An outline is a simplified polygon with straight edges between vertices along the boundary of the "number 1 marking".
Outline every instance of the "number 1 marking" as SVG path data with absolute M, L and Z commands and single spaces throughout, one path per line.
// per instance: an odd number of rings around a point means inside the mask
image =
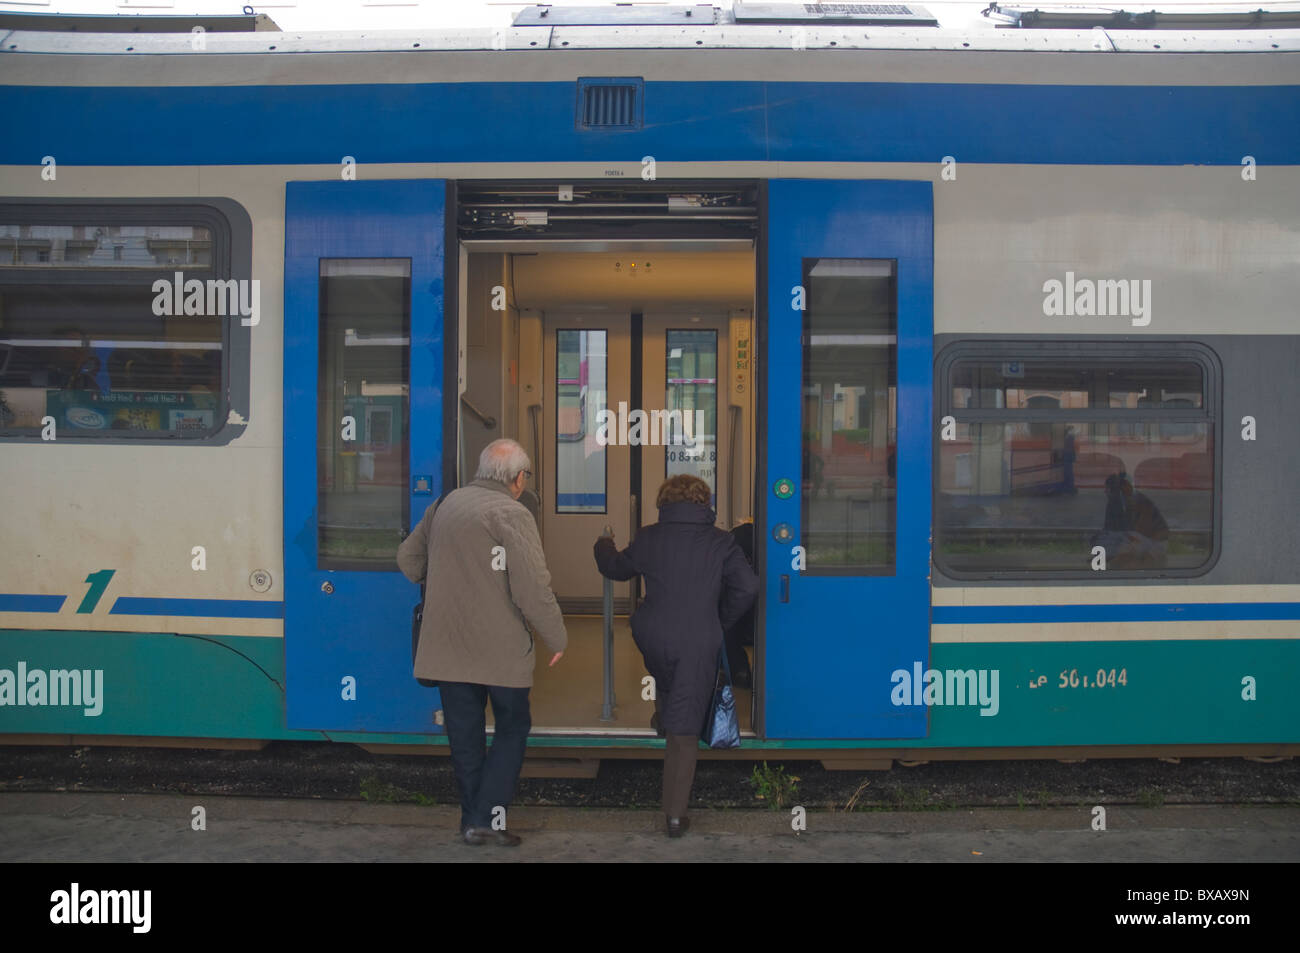
M 84 581 L 91 584 L 77 611 L 78 614 L 88 614 L 93 612 L 116 570 L 108 569 L 89 574 Z

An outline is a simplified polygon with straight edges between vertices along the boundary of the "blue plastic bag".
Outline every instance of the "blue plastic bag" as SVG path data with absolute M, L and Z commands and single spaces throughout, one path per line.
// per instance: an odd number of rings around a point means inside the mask
M 740 733 L 730 672 L 724 644 L 720 653 L 720 664 L 713 695 L 701 733 L 701 740 L 712 749 L 740 748 Z

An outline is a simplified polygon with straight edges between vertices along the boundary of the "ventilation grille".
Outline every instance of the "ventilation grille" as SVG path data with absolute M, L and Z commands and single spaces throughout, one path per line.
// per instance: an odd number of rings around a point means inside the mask
M 578 80 L 578 101 L 577 126 L 583 129 L 636 129 L 642 127 L 642 107 L 643 81 L 639 79 L 589 79 Z
M 912 4 L 890 3 L 808 3 L 768 2 L 764 0 L 734 0 L 733 14 L 737 24 L 758 23 L 795 23 L 901 25 L 937 25 L 937 21 L 926 8 Z

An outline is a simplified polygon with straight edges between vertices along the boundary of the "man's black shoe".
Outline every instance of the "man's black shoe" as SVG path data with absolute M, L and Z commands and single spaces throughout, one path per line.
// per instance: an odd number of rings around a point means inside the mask
M 667 820 L 667 835 L 671 838 L 679 838 L 690 828 L 690 821 L 688 817 L 669 817 Z
M 462 837 L 465 843 L 474 846 L 481 846 L 493 842 L 499 846 L 518 846 L 522 843 L 520 837 L 505 830 L 494 830 L 489 828 L 467 827 L 462 832 Z

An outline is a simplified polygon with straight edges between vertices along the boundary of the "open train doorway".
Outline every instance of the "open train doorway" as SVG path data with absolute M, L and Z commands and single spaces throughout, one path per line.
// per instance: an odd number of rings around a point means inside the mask
M 653 735 L 642 659 L 632 640 L 628 620 L 640 597 L 639 580 L 614 584 L 613 709 L 604 705 L 603 579 L 596 570 L 591 546 L 608 527 L 623 548 L 642 526 L 657 522 L 656 493 L 666 477 L 687 472 L 710 484 L 718 527 L 730 530 L 754 518 L 756 439 L 753 376 L 755 253 L 750 241 L 573 243 L 542 240 L 529 242 L 461 242 L 458 483 L 470 482 L 483 446 L 502 435 L 520 441 L 532 460 L 531 492 L 555 593 L 564 612 L 570 643 L 563 662 L 552 670 L 539 662 L 532 697 L 534 733 Z M 736 689 L 742 732 L 752 728 L 753 697 L 749 688 Z

